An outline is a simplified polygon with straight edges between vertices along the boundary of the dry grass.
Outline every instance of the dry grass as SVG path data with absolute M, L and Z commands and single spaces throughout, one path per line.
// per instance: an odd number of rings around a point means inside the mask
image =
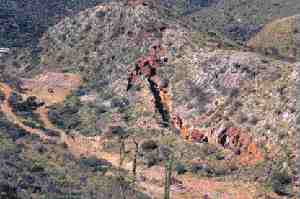
M 296 47 L 294 39 L 295 27 L 295 22 L 299 19 L 299 15 L 295 15 L 297 16 L 288 17 L 276 20 L 268 24 L 257 34 L 247 42 L 247 46 L 251 47 L 251 48 L 259 50 L 272 55 L 292 59 L 296 59 Z
M 62 103 L 66 97 L 70 94 L 72 90 L 78 88 L 81 83 L 81 79 L 79 75 L 73 74 L 67 74 L 47 72 L 37 76 L 35 79 L 31 80 L 27 79 L 23 79 L 23 83 L 22 87 L 26 90 L 26 94 L 29 96 L 35 96 L 43 101 L 48 105 L 51 105 L 57 103 Z

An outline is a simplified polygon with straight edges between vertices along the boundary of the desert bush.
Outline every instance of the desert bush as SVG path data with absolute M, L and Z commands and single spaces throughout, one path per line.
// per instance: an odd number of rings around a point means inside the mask
M 5 116 L 4 116 L 2 112 L 0 112 L 0 132 L 5 133 L 5 135 L 9 135 L 9 138 L 13 139 L 11 140 L 16 140 L 23 137 L 27 135 L 27 132 L 22 129 L 17 127 L 8 121 Z
M 159 162 L 158 159 L 157 154 L 154 150 L 154 152 L 149 152 L 143 155 L 142 158 L 143 161 L 146 166 L 147 164 L 147 167 L 150 167 L 155 165 Z
M 109 169 L 108 168 L 112 166 L 111 163 L 103 159 L 99 159 L 95 157 L 92 157 L 88 158 L 81 158 L 79 162 L 80 166 L 84 168 L 88 168 L 92 169 L 93 172 L 97 172 L 97 171 L 106 173 L 105 172 Z
M 190 168 L 190 171 L 195 174 L 206 173 L 210 173 L 212 172 L 208 165 L 204 163 L 193 163 Z
M 181 175 L 179 174 L 184 174 L 186 171 L 187 173 L 187 169 L 185 165 L 179 162 L 175 165 L 175 169 L 177 173 L 177 174 Z
M 284 196 L 291 196 L 292 194 L 292 187 L 291 182 L 292 184 L 292 177 L 286 172 L 288 171 L 274 171 L 271 177 L 271 185 L 273 190 L 278 194 Z
M 127 98 L 113 98 L 111 101 L 111 107 L 114 108 L 124 109 L 125 108 L 128 106 L 129 106 L 129 102 Z
M 169 147 L 166 145 L 159 145 L 158 150 L 158 157 L 160 161 L 161 159 L 161 161 L 169 159 L 170 155 L 172 151 L 171 151 L 170 147 Z
M 5 100 L 5 96 L 3 92 L 1 90 L 0 93 L 0 102 L 4 101 Z
M 142 152 L 146 152 L 154 150 L 158 148 L 158 145 L 156 141 L 152 140 L 147 140 L 143 142 L 140 146 L 140 151 Z
M 13 140 L 16 139 L 14 133 L 20 131 L 18 128 L 8 122 L 0 111 L 0 185 L 1 199 L 10 199 L 17 198 L 17 199 L 30 198 L 32 193 L 38 198 L 44 199 L 49 198 L 71 198 L 69 197 L 89 198 L 118 199 L 124 197 L 120 193 L 120 188 L 122 183 L 122 189 L 125 197 L 135 199 L 148 199 L 149 197 L 133 189 L 130 182 L 126 180 L 121 181 L 113 177 L 102 176 L 102 173 L 111 168 L 111 164 L 105 160 L 95 158 L 95 157 L 77 160 L 67 151 L 59 145 L 40 143 L 40 140 L 28 136 L 21 138 L 27 145 L 15 145 Z
M 119 126 L 115 126 L 111 127 L 111 132 L 112 134 L 121 138 L 125 138 L 127 136 L 127 132 L 123 127 Z
M 68 132 L 69 130 L 74 129 L 78 126 L 80 125 L 80 118 L 78 114 L 77 114 L 79 110 L 78 107 L 66 106 L 62 106 L 56 105 L 58 106 L 54 106 L 50 107 L 48 114 L 49 120 L 54 124 L 60 128 L 64 129 Z
M 158 163 L 159 161 L 158 147 L 158 143 L 156 141 L 152 140 L 146 140 L 140 144 L 139 155 L 140 156 L 141 156 L 144 163 L 145 164 L 149 167 L 150 167 Z

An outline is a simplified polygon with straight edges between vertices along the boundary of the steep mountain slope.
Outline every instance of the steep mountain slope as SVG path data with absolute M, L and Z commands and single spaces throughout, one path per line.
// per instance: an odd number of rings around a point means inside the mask
M 29 1 L 25 0 L 0 0 L 0 22 L 1 26 L 0 31 L 0 48 L 6 47 L 11 49 L 9 54 L 4 60 L 0 54 L 0 71 L 6 66 L 12 67 L 10 73 L 19 76 L 19 71 L 23 71 L 27 72 L 39 64 L 40 60 L 39 55 L 38 55 L 41 49 L 37 47 L 40 38 L 48 29 L 66 16 L 72 16 L 84 9 L 95 6 L 98 3 L 105 2 L 105 0 L 62 0 L 54 1 L 32 0 Z
M 42 33 L 46 31 L 48 27 L 53 25 L 61 19 L 66 15 L 70 15 L 86 8 L 94 6 L 98 3 L 105 2 L 100 0 L 89 0 L 85 1 L 79 0 L 70 0 L 62 1 L 64 0 L 54 1 L 40 1 L 42 0 L 27 1 L 13 0 L 9 1 L 5 0 L 0 0 L 0 21 L 1 25 L 0 34 L 0 47 L 21 47 L 30 46 L 36 44 Z
M 299 1 L 295 0 L 286 1 L 284 0 L 268 0 L 264 1 L 256 0 L 251 1 L 231 0 L 221 0 L 214 4 L 208 7 L 201 7 L 196 11 L 187 13 L 187 15 L 183 17 L 187 23 L 191 23 L 200 30 L 205 31 L 215 31 L 219 32 L 229 38 L 238 42 L 244 42 L 250 38 L 254 34 L 265 24 L 274 20 L 298 14 L 299 13 L 300 5 Z
M 256 35 L 247 42 L 247 46 L 258 50 L 265 53 L 275 56 L 277 56 L 294 60 L 299 58 L 300 37 L 298 32 L 300 28 L 300 15 L 295 15 L 297 16 L 293 16 L 280 19 L 268 24 Z

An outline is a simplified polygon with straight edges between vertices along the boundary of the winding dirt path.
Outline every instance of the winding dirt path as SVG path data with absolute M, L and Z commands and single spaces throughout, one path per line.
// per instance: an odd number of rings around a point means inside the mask
M 197 199 L 206 198 L 205 195 L 213 198 L 228 199 L 253 199 L 257 193 L 257 189 L 258 185 L 254 184 L 239 182 L 221 182 L 210 179 L 199 179 L 190 175 L 181 175 L 176 177 L 181 183 L 182 190 L 172 189 L 171 194 L 172 199 Z M 43 106 L 36 110 L 44 124 L 45 124 L 45 128 L 59 132 L 59 140 L 55 140 L 61 143 L 65 143 L 70 151 L 75 157 L 88 156 L 95 156 L 98 158 L 105 159 L 113 164 L 111 165 L 118 167 L 119 165 L 119 155 L 117 154 L 104 152 L 102 147 L 104 141 L 100 136 L 90 137 L 86 137 L 79 134 L 75 136 L 68 135 L 62 130 L 55 127 L 49 120 L 47 107 Z M 153 198 L 163 198 L 163 194 L 164 168 L 160 166 L 153 166 L 155 167 L 147 168 L 139 167 L 137 172 L 139 176 L 144 176 L 146 180 L 143 181 L 139 180 L 137 186 Z M 0 104 L 0 109 L 10 121 L 32 134 L 35 134 L 40 136 L 42 140 L 50 140 L 54 138 L 48 136 L 41 130 L 32 128 L 25 125 L 19 119 L 13 112 L 9 104 L 8 99 L 11 95 L 13 91 L 7 84 L 0 83 L 0 90 L 4 93 L 5 97 L 4 101 Z M 127 170 L 131 170 L 132 162 L 125 161 L 122 168 Z
M 28 132 L 28 133 L 40 136 L 41 139 L 45 141 L 50 140 L 56 141 L 56 143 L 64 143 L 67 145 L 68 149 L 75 157 L 79 158 L 82 156 L 95 156 L 101 159 L 105 159 L 110 162 L 113 166 L 118 167 L 119 165 L 119 155 L 117 154 L 103 152 L 102 148 L 103 144 L 103 141 L 100 136 L 91 137 L 87 137 L 80 135 L 72 136 L 68 135 L 62 130 L 55 127 L 50 121 L 48 117 L 48 110 L 45 106 L 38 108 L 35 112 L 39 114 L 41 120 L 44 124 L 44 128 L 50 129 L 54 131 L 59 132 L 59 140 L 46 135 L 42 130 L 29 127 L 23 124 L 19 118 L 15 115 L 11 108 L 9 104 L 9 98 L 12 94 L 13 90 L 6 84 L 0 82 L 0 91 L 5 95 L 5 99 L 0 104 L 0 110 L 5 114 L 9 121 L 13 122 L 16 125 Z M 144 192 L 156 198 L 161 198 L 163 193 L 162 187 L 150 185 L 149 183 L 142 183 L 138 186 L 144 190 Z M 127 170 L 131 170 L 131 162 L 123 164 L 122 168 Z
M 11 96 L 13 90 L 7 85 L 3 83 L 0 83 L 0 89 L 3 93 L 5 95 L 5 99 L 0 105 L 0 107 L 2 111 L 11 122 L 28 132 L 32 133 L 33 134 L 39 135 L 42 139 L 46 140 L 53 139 L 48 136 L 45 135 L 42 130 L 32 128 L 27 126 L 23 124 L 13 112 L 12 109 L 9 104 L 8 100 L 9 96 Z

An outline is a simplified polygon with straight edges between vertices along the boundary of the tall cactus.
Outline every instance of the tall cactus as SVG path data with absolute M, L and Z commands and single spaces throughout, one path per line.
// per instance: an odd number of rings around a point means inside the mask
M 119 167 L 121 168 L 123 164 L 124 159 L 125 157 L 124 158 L 125 152 L 125 139 L 124 138 L 120 138 L 120 150 L 119 152 L 120 154 L 119 153 L 120 157 Z
M 134 180 L 136 180 L 136 175 L 137 163 L 138 149 L 139 145 L 137 141 L 133 138 L 133 141 L 135 145 L 135 150 L 133 162 L 132 172 L 134 177 Z
M 123 162 L 125 158 L 125 139 L 122 135 L 119 139 L 120 143 L 120 148 L 119 152 L 120 158 L 119 167 L 118 171 L 119 169 L 119 176 L 118 176 L 120 184 L 121 197 L 122 199 L 126 199 L 124 183 L 124 173 L 123 175 L 122 168 Z
M 172 168 L 174 160 L 174 154 L 173 155 L 172 153 L 168 159 L 167 161 L 166 159 L 165 168 L 165 188 L 164 199 L 170 199 L 170 192 L 171 182 L 172 172 Z

